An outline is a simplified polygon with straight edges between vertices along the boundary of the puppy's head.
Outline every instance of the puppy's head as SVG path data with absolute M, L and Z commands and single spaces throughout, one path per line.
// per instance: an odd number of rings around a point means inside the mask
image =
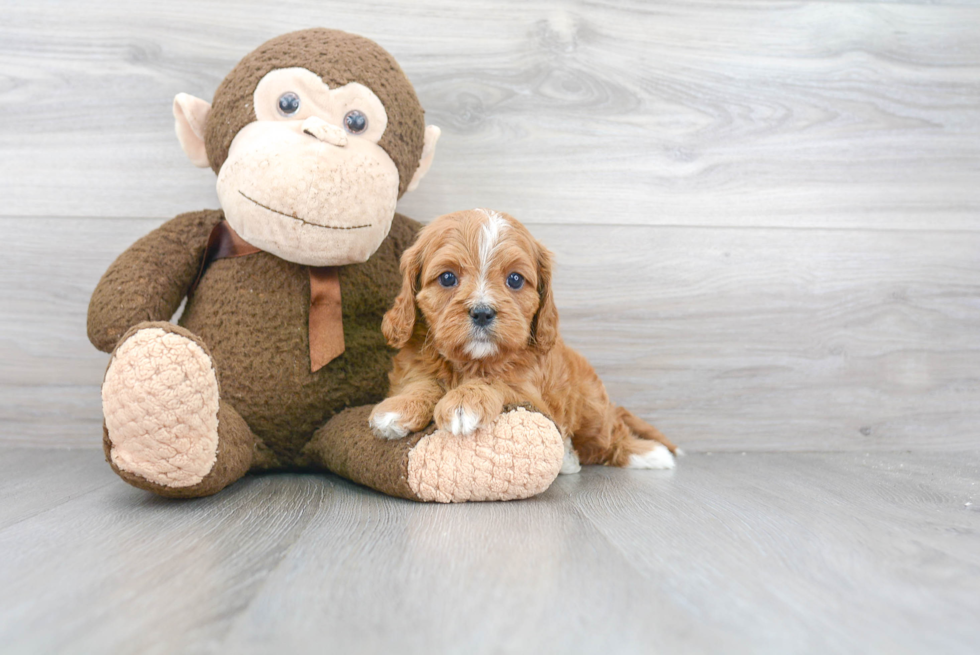
M 439 217 L 421 231 L 415 244 L 404 253 L 401 262 L 403 286 L 393 308 L 385 316 L 381 330 L 393 347 L 404 347 L 416 332 L 430 341 L 444 358 L 455 361 L 503 358 L 530 347 L 546 350 L 552 347 L 557 337 L 558 317 L 551 290 L 552 255 L 535 240 L 524 226 L 508 215 L 486 210 L 467 210 Z M 419 310 L 423 320 L 417 320 Z

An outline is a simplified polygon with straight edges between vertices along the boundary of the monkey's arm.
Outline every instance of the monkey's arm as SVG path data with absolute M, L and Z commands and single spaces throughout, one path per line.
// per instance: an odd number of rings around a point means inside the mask
M 96 348 L 105 352 L 111 352 L 122 335 L 132 326 L 144 321 L 166 321 L 170 319 L 196 279 L 211 230 L 222 218 L 223 214 L 215 209 L 178 215 L 133 244 L 112 263 L 100 280 L 90 300 L 87 325 L 89 339 Z

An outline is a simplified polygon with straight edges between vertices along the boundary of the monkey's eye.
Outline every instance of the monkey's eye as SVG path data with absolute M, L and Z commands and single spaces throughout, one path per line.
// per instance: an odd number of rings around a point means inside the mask
M 300 107 L 300 98 L 295 92 L 286 92 L 279 97 L 278 102 L 278 112 L 285 117 L 290 117 L 296 114 Z
M 344 120 L 345 129 L 352 134 L 359 134 L 367 130 L 368 122 L 366 115 L 362 112 L 358 110 L 352 110 L 345 115 Z
M 522 288 L 526 279 L 518 273 L 511 273 L 508 277 L 506 283 L 508 287 L 514 290 L 518 290 Z
M 438 279 L 439 282 L 442 287 L 449 288 L 456 286 L 457 282 L 457 278 L 455 274 L 451 272 L 447 271 L 441 274 Z

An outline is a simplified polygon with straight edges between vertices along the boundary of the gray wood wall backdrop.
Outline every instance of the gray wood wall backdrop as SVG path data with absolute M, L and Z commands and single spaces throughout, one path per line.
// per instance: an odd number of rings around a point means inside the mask
M 401 211 L 422 220 L 459 208 L 486 206 L 508 211 L 527 223 L 558 254 L 557 292 L 566 339 L 592 359 L 615 399 L 651 419 L 689 450 L 860 450 L 977 448 L 980 395 L 980 8 L 976 3 L 593 1 L 508 0 L 223 2 L 182 0 L 162 2 L 4 0 L 0 16 L 0 444 L 99 447 L 99 383 L 107 360 L 85 340 L 87 298 L 108 263 L 131 242 L 177 212 L 216 206 L 213 173 L 192 168 L 176 144 L 170 106 L 176 92 L 208 98 L 237 59 L 269 37 L 303 27 L 328 26 L 368 35 L 396 55 L 415 85 L 429 119 L 445 131 L 429 179 L 401 203 Z

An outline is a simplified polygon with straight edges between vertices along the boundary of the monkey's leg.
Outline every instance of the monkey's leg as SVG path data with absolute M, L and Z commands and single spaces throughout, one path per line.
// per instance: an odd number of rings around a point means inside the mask
M 467 436 L 455 436 L 447 431 L 430 429 L 400 439 L 390 440 L 378 438 L 371 431 L 368 422 L 372 407 L 365 406 L 345 410 L 334 417 L 316 433 L 303 452 L 310 461 L 344 477 L 387 494 L 418 501 L 455 502 L 522 499 L 536 495 L 547 489 L 557 476 L 562 464 L 564 452 L 561 435 L 553 422 L 540 413 L 518 406 L 507 407 L 495 421 Z
M 228 403 L 220 400 L 217 372 L 206 346 L 188 330 L 165 322 L 140 323 L 124 335 L 113 352 L 102 387 L 104 422 L 103 444 L 107 460 L 119 476 L 132 485 L 164 496 L 185 498 L 211 495 L 243 476 L 251 466 L 256 439 L 246 423 Z

